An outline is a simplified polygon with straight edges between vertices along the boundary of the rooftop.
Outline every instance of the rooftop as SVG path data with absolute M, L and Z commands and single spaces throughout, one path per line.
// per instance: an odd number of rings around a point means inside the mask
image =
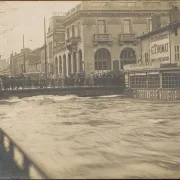
M 164 27 L 157 29 L 154 30 L 142 35 L 136 38 L 138 39 L 142 39 L 153 35 L 158 33 L 163 32 L 167 30 L 172 28 L 173 27 L 179 27 L 180 25 L 180 21 L 175 23 L 170 23 L 170 24 Z

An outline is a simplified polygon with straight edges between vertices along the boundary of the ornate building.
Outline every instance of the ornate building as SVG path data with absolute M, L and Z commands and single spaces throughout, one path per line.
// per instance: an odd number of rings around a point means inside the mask
M 65 76 L 77 72 L 83 71 L 87 74 L 92 72 L 101 73 L 112 70 L 119 70 L 126 64 L 134 64 L 137 60 L 138 54 L 136 37 L 146 33 L 152 30 L 152 24 L 151 15 L 158 13 L 167 13 L 172 5 L 172 1 L 157 0 L 157 1 L 138 0 L 130 1 L 110 1 L 83 1 L 77 6 L 67 12 L 62 23 L 65 33 L 64 32 L 65 40 L 60 42 L 52 45 L 54 46 L 48 51 L 51 52 L 53 48 L 53 59 L 52 64 L 54 64 L 54 72 L 57 76 L 60 72 Z

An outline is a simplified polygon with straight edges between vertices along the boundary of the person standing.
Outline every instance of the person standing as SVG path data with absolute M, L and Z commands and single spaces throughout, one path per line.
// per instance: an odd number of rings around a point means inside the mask
M 94 75 L 95 74 L 91 73 L 88 78 L 88 85 L 90 86 L 94 86 Z
M 3 88 L 3 81 L 1 77 L 0 80 L 0 92 Z

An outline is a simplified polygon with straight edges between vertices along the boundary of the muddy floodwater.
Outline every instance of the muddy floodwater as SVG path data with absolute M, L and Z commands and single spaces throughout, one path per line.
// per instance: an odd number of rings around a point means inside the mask
M 22 146 L 25 151 L 33 156 L 40 165 L 48 171 L 54 174 L 58 178 L 176 178 L 180 177 L 180 102 L 154 102 L 138 100 L 125 99 L 120 96 L 103 96 L 95 98 L 80 98 L 76 96 L 39 96 L 20 99 L 15 98 L 0 101 L 0 127 L 5 130 Z

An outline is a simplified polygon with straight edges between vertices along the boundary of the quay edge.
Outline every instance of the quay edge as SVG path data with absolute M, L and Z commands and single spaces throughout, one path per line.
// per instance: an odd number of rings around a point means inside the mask
M 5 99 L 7 99 L 11 97 L 17 97 L 19 98 L 28 97 L 42 95 L 57 95 L 61 96 L 68 95 L 76 95 L 80 97 L 89 97 L 94 96 L 113 95 L 118 95 L 123 94 L 125 88 L 124 87 L 114 86 L 110 86 L 106 87 L 72 87 L 54 88 L 45 88 L 27 89 L 11 90 L 1 91 L 0 94 L 1 92 L 0 98 Z

